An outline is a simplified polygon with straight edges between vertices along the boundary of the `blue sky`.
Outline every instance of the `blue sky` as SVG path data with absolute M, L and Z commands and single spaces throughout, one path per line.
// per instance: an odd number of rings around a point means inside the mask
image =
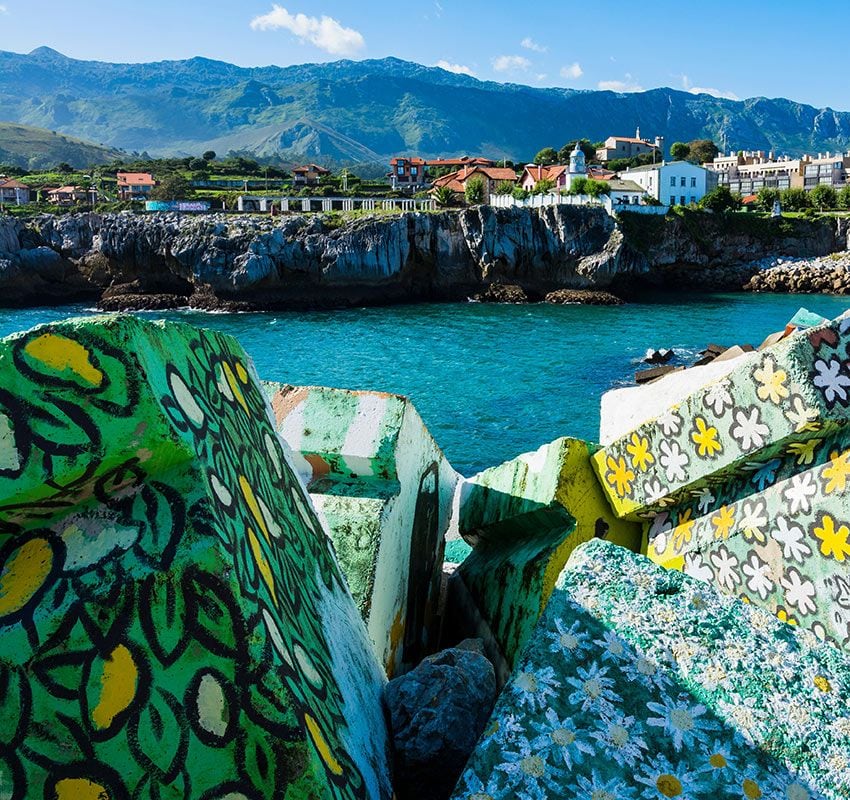
M 850 110 L 849 55 L 839 38 L 846 27 L 848 0 L 715 0 L 698 4 L 668 0 L 593 3 L 570 0 L 540 0 L 528 6 L 516 0 L 370 0 L 369 4 L 338 0 L 246 0 L 214 4 L 206 0 L 151 0 L 128 2 L 97 0 L 0 0 L 0 30 L 4 49 L 25 52 L 45 44 L 76 58 L 116 61 L 149 61 L 204 56 L 248 66 L 393 56 L 429 65 L 437 64 L 484 79 L 587 89 L 608 88 L 627 91 L 663 86 L 722 94 L 731 97 L 782 96 L 819 106 Z

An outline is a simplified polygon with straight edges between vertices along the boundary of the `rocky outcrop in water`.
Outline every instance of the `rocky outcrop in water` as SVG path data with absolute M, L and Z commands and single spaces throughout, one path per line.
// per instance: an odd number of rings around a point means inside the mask
M 774 231 L 764 219 L 752 230 L 723 218 L 637 217 L 616 222 L 601 209 L 560 206 L 535 209 L 477 207 L 454 211 L 343 219 L 336 215 L 294 216 L 276 220 L 257 216 L 92 214 L 36 217 L 27 224 L 9 217 L 0 217 L 0 287 L 6 304 L 42 302 L 83 297 L 98 298 L 105 309 L 159 308 L 189 305 L 202 308 L 331 307 L 422 300 L 461 299 L 478 294 L 499 297 L 490 287 L 510 284 L 534 299 L 557 291 L 680 281 L 693 288 L 695 269 L 701 269 L 706 287 L 739 279 L 720 276 L 719 270 L 777 253 L 793 256 L 823 255 L 846 245 L 846 235 L 831 224 L 794 220 Z

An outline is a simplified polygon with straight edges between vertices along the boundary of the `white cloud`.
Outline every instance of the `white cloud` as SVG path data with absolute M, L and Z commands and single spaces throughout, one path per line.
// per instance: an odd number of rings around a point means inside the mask
M 531 37 L 525 37 L 521 43 L 521 47 L 528 50 L 539 53 L 544 53 L 548 52 L 548 47 L 535 42 Z
M 437 18 L 438 17 L 442 17 L 443 7 L 440 2 L 435 1 L 434 5 Z
M 475 72 L 469 67 L 465 65 L 452 63 L 446 60 L 440 60 L 434 64 L 434 66 L 456 74 L 461 74 L 476 77 Z
M 250 24 L 252 29 L 262 31 L 284 29 L 289 31 L 301 41 L 310 43 L 322 50 L 335 55 L 354 55 L 365 46 L 365 41 L 361 33 L 353 29 L 342 26 L 337 20 L 327 16 L 311 17 L 301 13 L 292 15 L 283 7 L 275 4 L 271 12 L 254 18 Z
M 583 74 L 583 69 L 577 61 L 572 64 L 561 68 L 560 73 L 561 77 L 569 79 L 575 79 L 580 78 Z
M 706 94 L 717 98 L 721 98 L 733 100 L 737 100 L 741 99 L 735 93 L 710 87 L 700 87 L 692 85 L 687 75 L 681 75 L 682 85 L 685 90 L 693 94 Z
M 492 63 L 494 70 L 499 72 L 512 71 L 527 71 L 531 66 L 531 62 L 525 57 L 517 55 L 503 55 L 495 58 Z
M 644 88 L 635 81 L 630 73 L 628 73 L 624 76 L 625 80 L 611 80 L 599 81 L 597 85 L 600 90 L 607 91 L 611 91 L 621 93 L 644 92 Z
M 535 75 L 535 79 L 537 82 L 541 82 L 545 80 L 548 76 L 547 73 L 540 73 Z
M 8 14 L 8 8 L 4 5 L 0 5 L 0 14 Z

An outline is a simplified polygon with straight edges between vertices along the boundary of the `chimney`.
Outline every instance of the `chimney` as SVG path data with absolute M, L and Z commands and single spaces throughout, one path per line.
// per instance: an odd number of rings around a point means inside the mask
M 468 164 L 464 164 L 463 171 L 463 177 L 464 181 L 468 176 L 469 170 L 469 168 Z

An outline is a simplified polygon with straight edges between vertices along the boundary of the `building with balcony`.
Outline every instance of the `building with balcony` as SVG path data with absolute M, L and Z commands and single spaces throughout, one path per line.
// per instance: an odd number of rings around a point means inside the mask
M 329 170 L 318 165 L 312 163 L 295 167 L 291 171 L 293 178 L 293 185 L 297 187 L 315 186 L 319 184 L 321 177 L 331 174 Z
M 121 201 L 141 201 L 150 199 L 150 195 L 157 183 L 151 174 L 147 173 L 138 173 L 120 172 L 116 174 L 118 196 Z
M 405 188 L 418 189 L 428 184 L 427 162 L 421 158 L 396 157 L 391 159 L 389 177 L 394 189 L 399 188 Z
M 0 205 L 24 205 L 30 203 L 30 190 L 27 185 L 13 179 L 0 176 Z

